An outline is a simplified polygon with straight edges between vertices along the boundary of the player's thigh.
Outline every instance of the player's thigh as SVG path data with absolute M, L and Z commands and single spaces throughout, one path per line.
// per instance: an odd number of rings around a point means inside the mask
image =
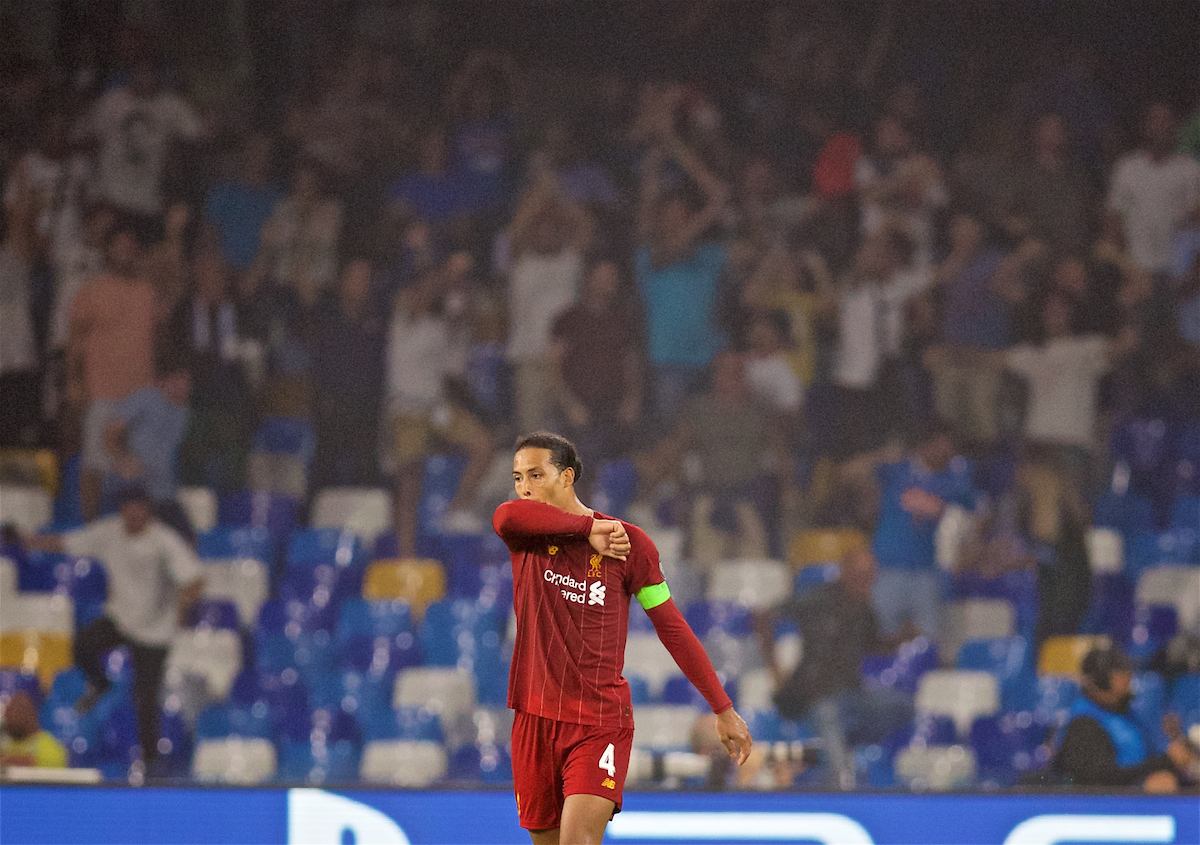
M 530 830 L 529 832 L 533 845 L 560 845 L 560 828 L 547 829 L 549 830 Z
M 558 841 L 565 845 L 598 845 L 602 842 L 607 823 L 611 820 L 616 806 L 612 800 L 597 795 L 578 793 L 565 796 Z
M 563 768 L 563 794 L 568 801 L 572 795 L 591 795 L 606 800 L 609 818 L 621 806 L 624 786 L 629 764 L 633 733 L 631 729 L 599 729 L 589 726 L 579 726 L 579 735 L 566 753 Z

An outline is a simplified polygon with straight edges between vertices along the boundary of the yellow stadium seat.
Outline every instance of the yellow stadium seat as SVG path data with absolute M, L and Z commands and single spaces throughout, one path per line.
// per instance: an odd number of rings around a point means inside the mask
M 1105 636 L 1056 636 L 1047 638 L 1040 650 L 1038 664 L 1038 675 L 1079 675 L 1082 661 L 1089 651 L 1096 647 L 1110 645 L 1110 639 Z
M 58 481 L 58 461 L 54 451 L 45 449 L 38 450 L 28 449 L 0 449 L 0 478 L 4 478 L 9 483 L 34 485 L 39 486 L 52 496 L 57 493 Z
M 0 633 L 0 667 L 17 668 L 36 673 L 43 688 L 48 690 L 56 674 L 73 665 L 72 638 L 62 633 L 31 630 L 17 630 Z
M 848 552 L 868 546 L 868 538 L 862 531 L 852 528 L 831 528 L 829 529 L 811 529 L 798 532 L 792 537 L 789 550 L 789 562 L 798 567 L 839 562 Z
M 421 617 L 429 604 L 446 596 L 446 576 L 442 565 L 436 560 L 408 559 L 379 560 L 371 564 L 366 571 L 363 588 L 363 598 L 372 601 L 390 601 L 400 599 L 407 600 L 415 616 Z

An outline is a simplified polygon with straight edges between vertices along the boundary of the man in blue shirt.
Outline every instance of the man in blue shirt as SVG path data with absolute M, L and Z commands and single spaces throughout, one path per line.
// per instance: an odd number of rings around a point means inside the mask
M 206 199 L 204 213 L 206 221 L 218 234 L 223 259 L 233 270 L 244 271 L 250 268 L 259 251 L 261 230 L 284 194 L 270 182 L 273 151 L 271 142 L 265 135 L 255 134 L 248 139 L 242 152 L 241 172 L 237 178 L 219 181 L 211 189 Z
M 935 537 L 939 522 L 949 504 L 956 504 L 968 509 L 974 508 L 975 497 L 970 466 L 966 458 L 958 454 L 950 430 L 942 424 L 933 424 L 914 434 L 910 456 L 903 461 L 880 465 L 875 472 L 882 491 L 872 549 L 881 567 L 872 597 L 886 635 L 895 635 L 907 619 L 923 635 L 937 642 L 943 579 L 937 563 Z
M 668 426 L 723 343 L 715 318 L 718 284 L 728 256 L 723 244 L 702 241 L 705 233 L 723 214 L 729 190 L 705 165 L 701 159 L 672 134 L 665 130 L 650 148 L 642 165 L 637 231 L 640 245 L 635 257 L 638 286 L 646 304 L 648 356 L 653 376 L 653 411 L 660 425 Z M 662 171 L 668 158 L 677 164 L 704 194 L 704 205 L 694 208 L 687 195 L 677 190 L 664 191 Z
M 191 378 L 187 369 L 170 367 L 160 375 L 155 386 L 140 389 L 117 404 L 114 422 L 105 430 L 105 446 L 112 458 L 113 475 L 106 480 L 106 489 L 119 490 L 135 483 L 155 502 L 155 510 L 162 521 L 190 540 L 192 532 L 186 516 L 175 500 L 178 487 L 177 474 L 177 454 L 188 425 L 189 412 L 188 407 Z

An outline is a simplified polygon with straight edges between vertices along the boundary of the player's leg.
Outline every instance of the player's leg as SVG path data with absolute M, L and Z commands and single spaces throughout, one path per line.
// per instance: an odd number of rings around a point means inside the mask
M 607 824 L 612 818 L 616 805 L 614 801 L 595 795 L 579 793 L 566 796 L 562 814 L 562 823 L 554 842 L 564 845 L 599 845 L 602 841 Z M 541 845 L 535 838 L 535 845 Z
M 560 835 L 562 845 L 579 845 L 583 843 L 600 843 L 608 822 L 621 806 L 624 782 L 628 771 L 633 733 L 632 728 L 614 729 L 572 724 L 569 729 L 569 741 L 562 770 L 563 793 L 564 797 Z
M 558 845 L 563 788 L 559 758 L 556 752 L 554 738 L 555 722 L 519 711 L 515 714 L 512 732 L 512 755 L 515 796 L 520 826 L 529 831 L 534 845 Z

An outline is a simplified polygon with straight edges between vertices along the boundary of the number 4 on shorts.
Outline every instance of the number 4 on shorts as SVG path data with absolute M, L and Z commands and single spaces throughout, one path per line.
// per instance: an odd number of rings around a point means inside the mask
M 608 744 L 599 761 L 598 767 L 606 771 L 610 777 L 615 777 L 615 773 L 614 744 Z

